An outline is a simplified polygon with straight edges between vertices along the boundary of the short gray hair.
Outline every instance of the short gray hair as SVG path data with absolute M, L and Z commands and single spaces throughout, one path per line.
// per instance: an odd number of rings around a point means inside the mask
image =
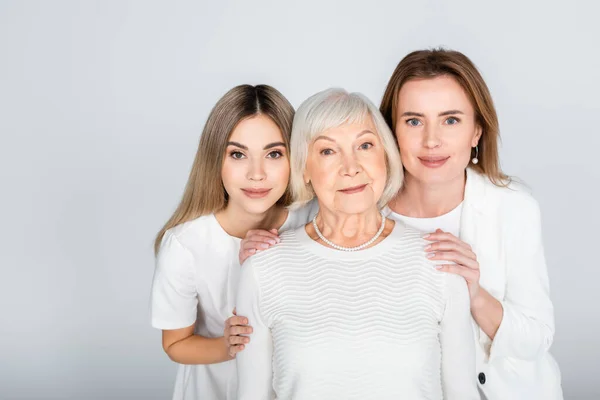
M 340 88 L 331 88 L 311 96 L 300 105 L 294 117 L 291 138 L 290 161 L 291 165 L 290 186 L 293 198 L 292 209 L 296 209 L 310 202 L 316 196 L 311 185 L 304 182 L 304 176 L 310 144 L 317 135 L 329 129 L 348 123 L 362 122 L 370 116 L 375 124 L 376 130 L 384 148 L 386 159 L 387 180 L 381 197 L 378 202 L 378 208 L 383 208 L 398 192 L 402 186 L 404 174 L 399 152 L 395 138 L 376 106 L 364 95 L 356 92 L 350 93 Z

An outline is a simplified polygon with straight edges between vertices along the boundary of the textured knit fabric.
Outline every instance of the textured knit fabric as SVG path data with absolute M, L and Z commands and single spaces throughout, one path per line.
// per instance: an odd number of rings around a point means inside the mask
M 237 355 L 239 384 L 238 399 L 407 399 L 464 400 L 479 399 L 474 376 L 474 350 L 468 293 L 464 279 L 437 271 L 425 254 L 426 243 L 419 232 L 398 222 L 389 236 L 373 247 L 357 252 L 344 252 L 326 247 L 312 240 L 303 227 L 283 234 L 281 243 L 269 250 L 248 259 L 242 268 L 237 300 L 238 314 L 247 316 L 254 330 L 247 348 Z

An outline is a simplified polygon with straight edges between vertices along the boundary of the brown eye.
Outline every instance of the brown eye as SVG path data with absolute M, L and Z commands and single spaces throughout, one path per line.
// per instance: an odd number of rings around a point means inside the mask
M 278 159 L 282 157 L 283 157 L 283 153 L 281 151 L 277 150 L 278 151 L 273 151 L 268 154 L 267 157 L 273 159 Z

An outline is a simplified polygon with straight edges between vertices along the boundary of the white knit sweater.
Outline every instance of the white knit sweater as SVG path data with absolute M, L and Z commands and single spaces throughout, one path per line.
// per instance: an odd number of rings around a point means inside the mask
M 238 375 L 238 396 L 239 400 L 286 399 L 431 399 L 464 400 L 479 399 L 475 379 L 473 336 L 467 287 L 463 278 L 436 270 L 424 251 L 427 244 L 421 233 L 397 222 L 391 234 L 375 246 L 358 252 L 344 252 L 326 247 L 312 240 L 303 227 L 283 234 L 281 243 L 252 257 L 243 265 L 237 300 L 237 314 L 247 316 L 254 330 L 247 348 L 237 355 Z

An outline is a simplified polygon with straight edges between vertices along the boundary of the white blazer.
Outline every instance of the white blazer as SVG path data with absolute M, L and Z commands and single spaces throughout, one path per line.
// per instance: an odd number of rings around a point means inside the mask
M 480 285 L 502 304 L 504 312 L 502 321 L 493 341 L 474 323 L 476 346 L 476 365 L 480 390 L 485 394 L 488 400 L 563 400 L 559 366 L 548 351 L 552 343 L 555 329 L 552 303 L 549 296 L 549 284 L 542 240 L 540 210 L 537 201 L 520 185 L 512 183 L 508 188 L 497 187 L 488 178 L 468 168 L 460 231 L 461 240 L 471 245 L 480 265 Z

